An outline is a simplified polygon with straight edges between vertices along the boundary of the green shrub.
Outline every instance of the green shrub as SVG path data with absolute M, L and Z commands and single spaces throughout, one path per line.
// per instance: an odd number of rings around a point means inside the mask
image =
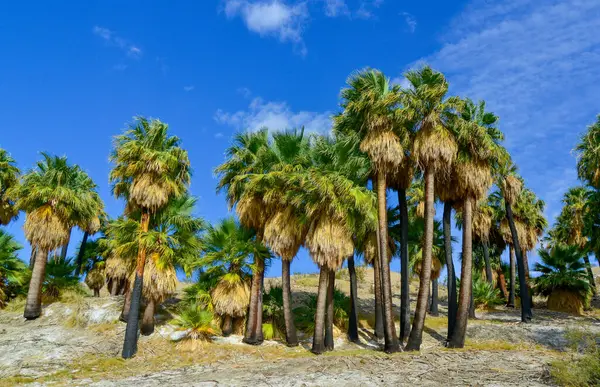
M 477 308 L 483 308 L 490 309 L 495 307 L 504 303 L 504 299 L 502 298 L 500 290 L 494 287 L 494 285 L 484 280 L 479 276 L 475 276 L 473 283 L 473 299 L 474 303 Z
M 311 295 L 305 304 L 295 309 L 294 310 L 295 323 L 298 329 L 308 334 L 312 334 L 314 331 L 314 320 L 317 308 L 317 298 L 315 295 Z M 341 329 L 347 329 L 348 319 L 350 307 L 350 298 L 344 293 L 335 288 L 334 293 L 334 325 Z
M 46 299 L 51 301 L 60 299 L 62 293 L 69 289 L 78 292 L 83 289 L 79 286 L 79 278 L 74 275 L 75 265 L 71 263 L 71 259 L 54 258 L 47 263 L 45 280 L 43 284 L 42 294 Z
M 281 332 L 285 332 L 285 323 L 283 305 L 283 292 L 280 286 L 270 287 L 269 291 L 263 294 L 263 317 L 266 323 L 271 324 L 271 330 L 273 334 L 272 338 L 274 337 L 278 338 L 282 337 Z M 263 324 L 263 326 L 267 324 Z
M 580 356 L 574 356 L 572 359 L 556 361 L 551 364 L 551 376 L 558 385 L 580 387 L 595 385 L 600 385 L 600 347 L 598 343 L 600 335 L 581 330 L 567 331 L 565 336 L 568 341 L 571 348 L 581 354 Z

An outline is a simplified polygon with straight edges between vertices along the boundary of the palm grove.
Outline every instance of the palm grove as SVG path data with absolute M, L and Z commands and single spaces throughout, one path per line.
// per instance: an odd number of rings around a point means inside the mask
M 130 359 L 137 351 L 138 333 L 153 334 L 156 309 L 177 289 L 177 269 L 198 280 L 185 290 L 174 323 L 187 330 L 183 341 L 191 345 L 217 334 L 243 333 L 243 342 L 255 345 L 275 336 L 296 347 L 303 334 L 312 334 L 312 352 L 319 354 L 334 348 L 334 325 L 345 328 L 349 340 L 359 342 L 357 294 L 357 257 L 373 267 L 375 321 L 372 334 L 384 342 L 383 351 L 420 350 L 426 314 L 438 314 L 438 281 L 443 266 L 447 272 L 448 306 L 447 347 L 464 348 L 468 322 L 477 307 L 491 307 L 503 303 L 512 308 L 520 302 L 522 322 L 531 320 L 533 294 L 548 296 L 548 307 L 581 313 L 595 288 L 588 255 L 599 256 L 600 160 L 600 120 L 590 127 L 577 146 L 579 176 L 585 184 L 566 192 L 563 211 L 544 239 L 534 270 L 542 274 L 530 279 L 528 257 L 545 233 L 544 202 L 526 187 L 503 143 L 497 116 L 486 110 L 486 103 L 449 95 L 445 75 L 426 66 L 406 73 L 407 88 L 394 85 L 379 70 L 365 69 L 352 73 L 341 93 L 340 109 L 329 135 L 306 134 L 303 129 L 271 128 L 237 134 L 227 150 L 225 162 L 216 167 L 217 187 L 237 215 L 210 226 L 194 214 L 196 199 L 190 195 L 191 165 L 179 138 L 170 135 L 166 123 L 139 117 L 113 141 L 110 178 L 113 194 L 126 205 L 118 218 L 108 218 L 94 182 L 80 166 L 70 164 L 66 158 L 44 153 L 34 168 L 22 173 L 8 153 L 0 149 L 0 224 L 5 225 L 24 212 L 24 233 L 33 250 L 29 267 L 16 257 L 20 247 L 9 234 L 0 229 L 0 307 L 14 299 L 24 298 L 24 318 L 33 319 L 40 317 L 42 302 L 51 302 L 68 288 L 77 289 L 80 272 L 96 297 L 104 285 L 111 296 L 124 295 L 122 320 L 127 323 L 122 356 Z M 291 264 L 303 246 L 320 269 L 317 294 L 301 307 L 293 308 Z M 399 256 L 401 269 L 399 327 L 394 312 L 390 260 Z M 281 287 L 265 288 L 265 271 L 272 259 L 282 259 Z M 453 261 L 452 212 L 457 228 L 462 230 L 459 279 Z M 349 298 L 335 288 L 336 273 L 346 262 L 351 287 Z M 84 233 L 75 258 L 65 256 L 73 227 Z M 416 274 L 419 282 L 415 311 L 411 311 L 409 283 Z M 509 265 L 499 258 L 508 247 Z M 391 194 L 397 195 L 397 206 L 387 203 Z M 436 206 L 443 209 L 441 221 L 435 218 Z

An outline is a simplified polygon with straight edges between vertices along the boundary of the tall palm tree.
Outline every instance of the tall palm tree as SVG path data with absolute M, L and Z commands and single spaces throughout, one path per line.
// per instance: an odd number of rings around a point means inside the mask
M 15 160 L 10 156 L 6 150 L 0 148 L 0 225 L 6 225 L 17 216 L 18 210 L 13 201 L 7 195 L 7 191 L 12 187 L 18 184 L 19 180 L 20 171 L 16 166 Z
M 419 350 L 422 340 L 422 334 L 428 301 L 432 256 L 434 208 L 434 176 L 445 171 L 449 171 L 456 158 L 458 147 L 450 126 L 460 105 L 460 100 L 455 97 L 446 98 L 448 84 L 442 73 L 432 70 L 428 65 L 419 69 L 410 71 L 405 74 L 411 87 L 403 91 L 403 115 L 408 122 L 415 122 L 416 133 L 412 153 L 417 164 L 423 172 L 425 186 L 424 190 L 425 206 L 425 237 L 423 243 L 423 265 L 420 277 L 420 283 L 414 320 L 411 332 L 406 346 L 406 350 Z
M 511 244 L 514 249 L 517 261 L 520 291 L 521 301 L 521 318 L 522 322 L 527 322 L 532 319 L 531 302 L 525 274 L 525 266 L 520 241 L 521 234 L 518 231 L 512 209 L 523 189 L 523 184 L 521 179 L 516 172 L 516 167 L 511 161 L 507 161 L 499 166 L 497 170 L 497 184 L 501 191 L 505 208 L 507 221 L 510 231 Z
M 246 188 L 250 176 L 254 174 L 262 174 L 269 171 L 274 159 L 270 146 L 268 129 L 265 128 L 256 132 L 249 132 L 236 135 L 232 145 L 226 150 L 226 161 L 214 170 L 220 179 L 216 187 L 218 192 L 225 191 L 228 203 L 231 209 L 235 206 L 241 224 L 256 231 L 258 239 L 262 240 L 266 223 L 271 214 L 267 212 L 269 208 L 265 206 L 261 196 L 255 195 Z M 263 342 L 262 323 L 262 302 L 265 262 L 259 255 L 254 258 L 250 303 L 245 333 L 243 341 L 248 344 L 259 344 Z
M 577 164 L 578 176 L 581 180 L 585 181 L 591 186 L 597 189 L 600 189 L 600 115 L 598 115 L 595 123 L 594 123 L 588 127 L 586 133 L 581 137 L 580 142 L 576 145 L 575 150 L 578 156 Z
M 24 317 L 28 319 L 35 319 L 41 315 L 41 292 L 45 274 L 48 253 L 64 244 L 68 235 L 69 227 L 73 224 L 78 224 L 92 218 L 101 204 L 95 185 L 87 175 L 77 166 L 70 165 L 65 157 L 56 157 L 42 152 L 43 160 L 37 163 L 36 167 L 23 176 L 20 183 L 8 189 L 7 196 L 14 201 L 17 208 L 26 212 L 26 218 L 24 226 L 25 236 L 37 252 L 24 313 Z
M 185 192 L 190 180 L 190 165 L 187 152 L 181 148 L 179 138 L 168 135 L 168 126 L 160 121 L 138 117 L 123 134 L 116 136 L 113 150 L 110 159 L 114 166 L 110 174 L 114 195 L 127 201 L 128 211 L 140 210 L 141 214 L 140 225 L 140 232 L 144 234 L 148 232 L 151 216 L 168 203 L 170 198 L 180 196 Z M 122 356 L 129 359 L 136 353 L 137 349 L 139 307 L 142 294 L 144 268 L 146 261 L 146 251 L 141 243 L 137 253 L 136 273 L 126 331 Z
M 391 85 L 390 81 L 380 71 L 366 68 L 351 75 L 347 82 L 349 87 L 342 90 L 341 95 L 343 100 L 342 105 L 344 113 L 337 117 L 337 125 L 349 127 L 361 137 L 360 149 L 369 156 L 374 172 L 374 179 L 378 200 L 378 228 L 379 262 L 382 286 L 385 347 L 385 351 L 389 353 L 395 352 L 400 349 L 396 333 L 392 308 L 392 298 L 389 263 L 387 262 L 388 236 L 387 205 L 387 180 L 400 166 L 405 156 L 405 149 L 406 141 L 402 140 L 409 135 L 404 125 L 399 124 L 396 110 L 399 106 L 400 98 L 399 87 Z

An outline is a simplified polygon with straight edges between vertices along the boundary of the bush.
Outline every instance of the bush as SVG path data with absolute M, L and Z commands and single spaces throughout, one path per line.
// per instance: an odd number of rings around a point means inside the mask
M 314 319 L 316 314 L 317 304 L 317 298 L 315 295 L 311 295 L 306 303 L 298 308 L 294 309 L 295 322 L 298 329 L 308 334 L 312 334 L 314 331 Z M 348 318 L 350 307 L 350 298 L 336 288 L 334 291 L 334 325 L 341 329 L 347 329 Z
M 210 341 L 212 336 L 219 333 L 213 313 L 205 309 L 200 305 L 190 305 L 181 311 L 180 315 L 175 319 L 173 320 L 173 324 L 184 330 L 189 330 L 184 339 L 194 341 L 198 340 L 203 341 Z
M 71 259 L 56 258 L 58 259 L 52 259 L 47 263 L 45 280 L 43 286 L 42 293 L 45 298 L 50 301 L 60 299 L 62 293 L 67 290 L 73 290 L 77 292 L 83 291 L 79 284 L 79 278 L 74 275 L 75 265 L 71 263 Z
M 558 385 L 583 387 L 585 386 L 600 385 L 600 348 L 598 344 L 599 336 L 585 331 L 567 331 L 566 337 L 573 350 L 579 352 L 581 356 L 566 360 L 557 361 L 551 364 L 551 376 Z
M 504 303 L 504 299 L 502 298 L 500 290 L 495 288 L 494 285 L 484 280 L 479 276 L 475 276 L 473 279 L 473 295 L 475 307 L 480 308 L 491 309 L 495 307 Z
M 263 294 L 263 318 L 267 321 L 263 326 L 263 333 L 266 339 L 268 335 L 264 332 L 266 328 L 271 334 L 271 338 L 280 338 L 284 335 L 280 334 L 285 331 L 285 323 L 283 305 L 283 292 L 281 287 L 276 286 L 269 289 L 269 291 Z M 269 327 L 264 327 L 269 324 Z

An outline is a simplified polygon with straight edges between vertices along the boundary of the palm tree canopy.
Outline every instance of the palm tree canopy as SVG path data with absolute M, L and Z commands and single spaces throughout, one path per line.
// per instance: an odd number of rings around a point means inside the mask
M 180 147 L 180 140 L 175 136 L 168 136 L 168 125 L 156 119 L 150 120 L 139 116 L 126 132 L 115 137 L 113 150 L 110 159 L 114 166 L 110 174 L 114 196 L 125 198 L 130 206 L 142 208 L 154 212 L 168 202 L 169 198 L 181 196 L 185 191 L 190 179 L 190 164 L 187 152 Z
M 6 225 L 17 216 L 18 211 L 12 200 L 7 195 L 7 191 L 12 187 L 18 184 L 19 180 L 20 171 L 17 167 L 15 161 L 6 150 L 0 148 L 0 225 Z
M 541 273 L 540 277 L 533 278 L 534 288 L 535 293 L 547 296 L 556 290 L 564 290 L 578 293 L 582 296 L 586 296 L 589 291 L 590 287 L 583 260 L 583 253 L 575 246 L 557 245 L 551 250 L 539 250 L 538 255 L 542 261 L 534 266 L 534 270 Z
M 579 178 L 587 182 L 592 186 L 596 188 L 600 188 L 600 115 L 598 115 L 595 123 L 589 126 L 586 132 L 581 138 L 575 149 L 578 156 L 577 167 Z
M 17 252 L 23 247 L 17 243 L 12 236 L 0 228 L 0 307 L 2 307 L 7 297 L 10 297 L 10 294 L 6 294 L 8 286 L 14 285 L 18 286 L 25 285 L 28 273 L 28 268 L 26 264 L 18 258 Z

